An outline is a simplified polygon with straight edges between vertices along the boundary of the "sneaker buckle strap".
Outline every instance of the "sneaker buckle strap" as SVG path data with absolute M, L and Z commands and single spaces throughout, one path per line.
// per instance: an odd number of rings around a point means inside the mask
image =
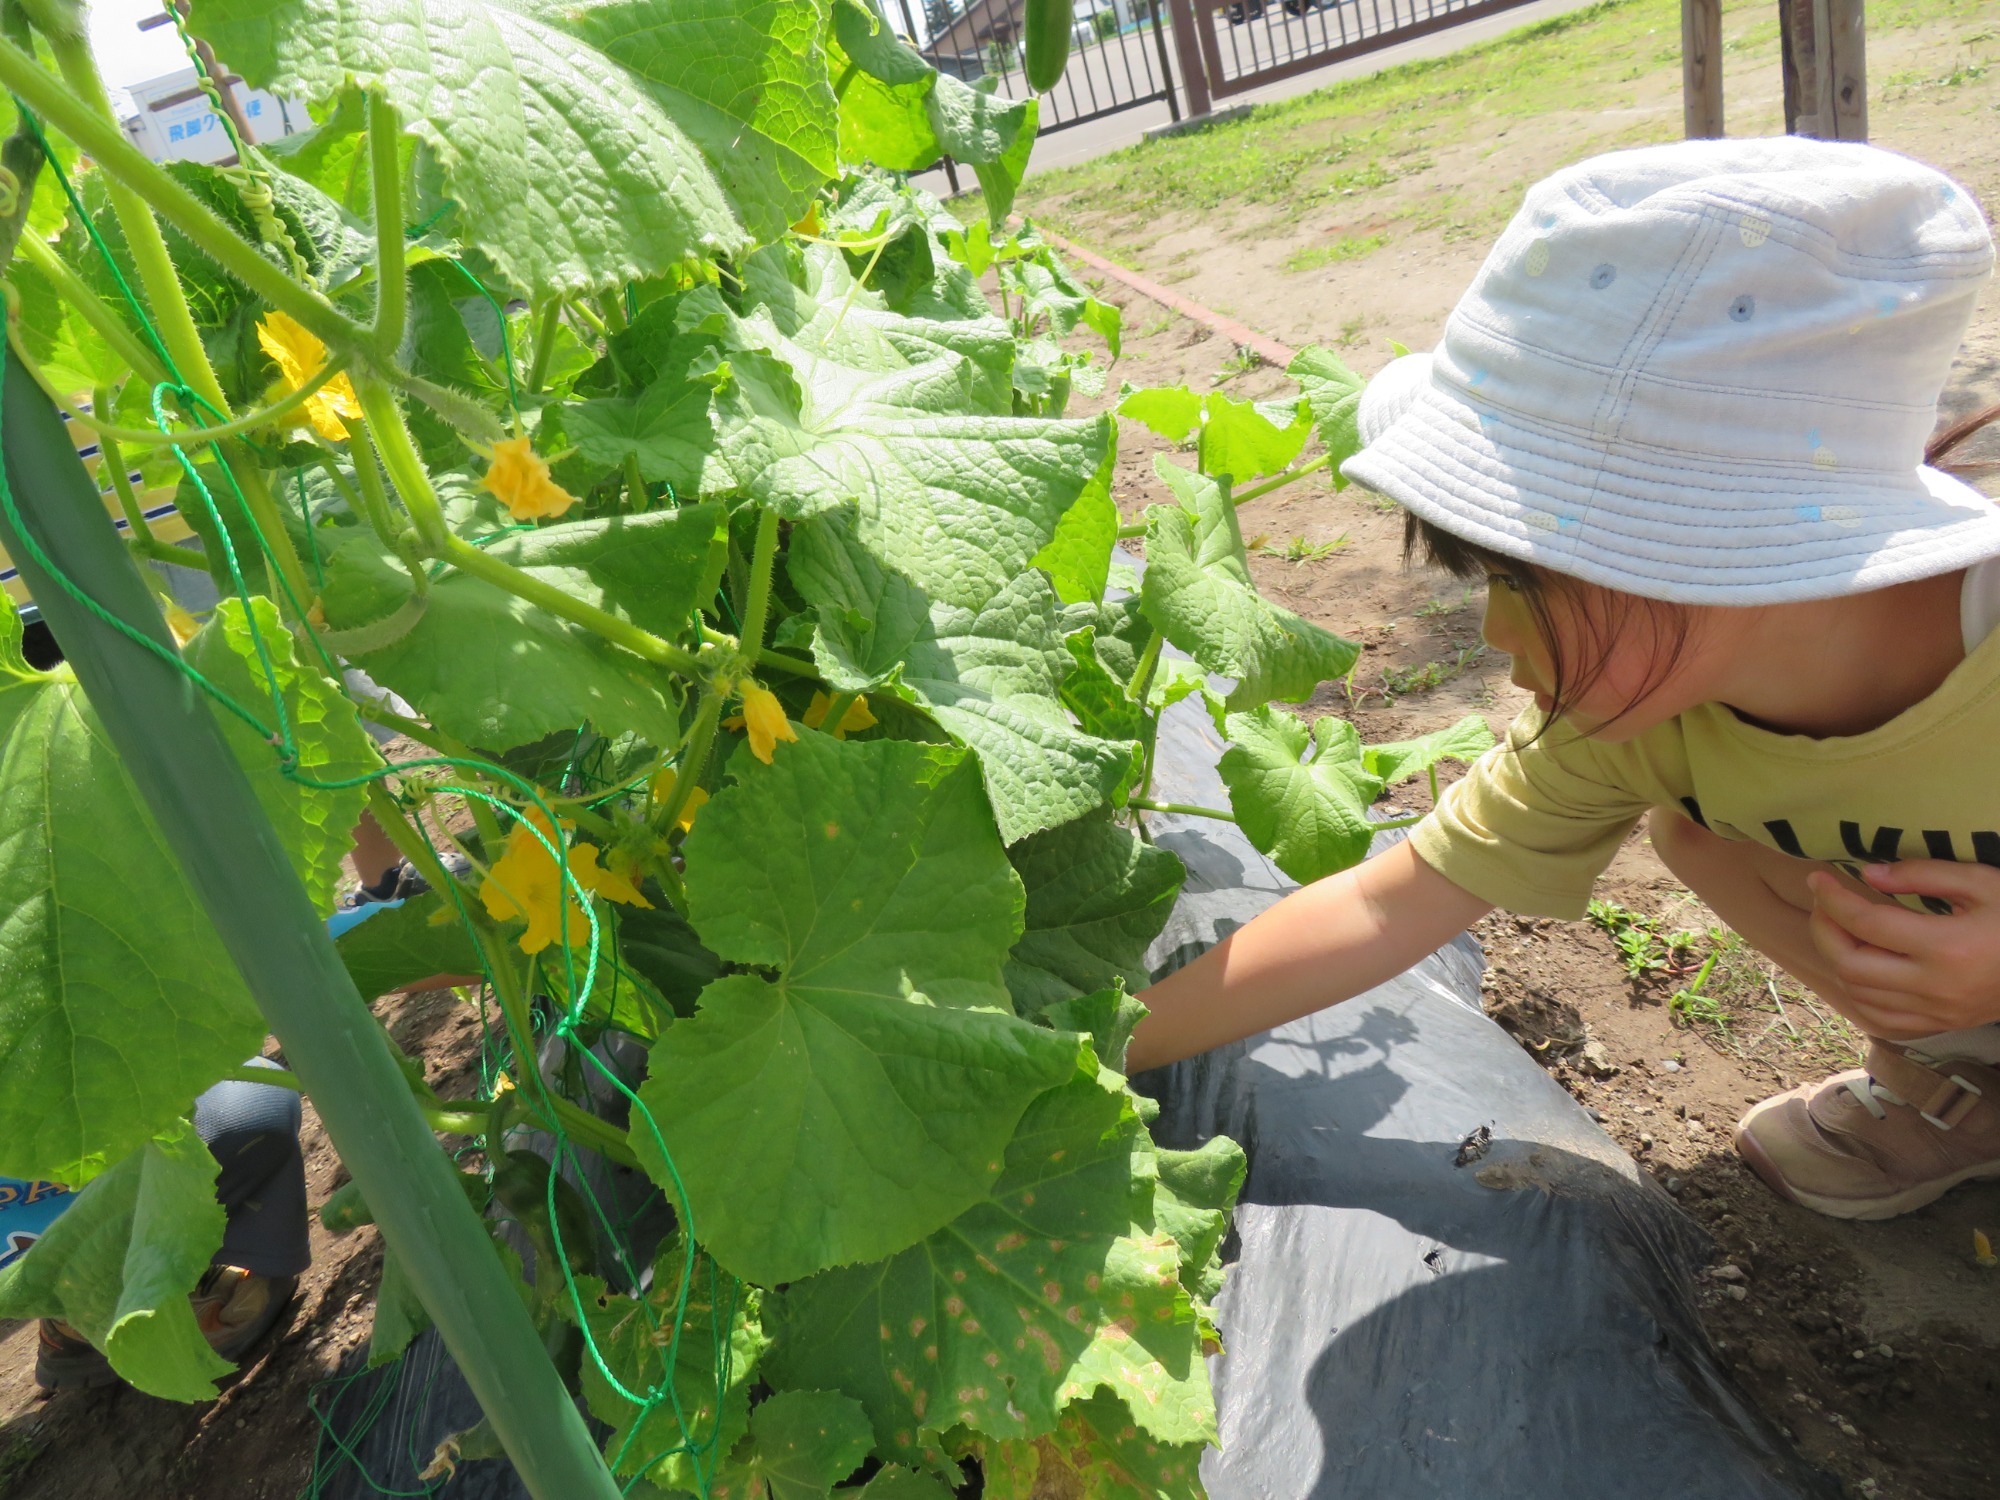
M 1949 1130 L 1961 1123 L 1981 1102 L 1983 1090 L 1959 1074 L 1953 1073 L 1946 1078 L 1927 1103 L 1920 1108 L 1920 1113 L 1926 1121 L 1942 1130 Z

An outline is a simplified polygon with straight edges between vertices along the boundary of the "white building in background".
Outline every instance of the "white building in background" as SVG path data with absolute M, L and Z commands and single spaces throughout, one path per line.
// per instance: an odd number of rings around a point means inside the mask
M 192 66 L 145 81 L 124 85 L 132 107 L 121 120 L 128 137 L 154 161 L 187 160 L 210 163 L 233 161 L 234 153 L 227 130 L 200 86 Z M 302 101 L 282 99 L 264 90 L 251 88 L 233 75 L 227 84 L 240 104 L 257 144 L 309 129 L 313 124 Z

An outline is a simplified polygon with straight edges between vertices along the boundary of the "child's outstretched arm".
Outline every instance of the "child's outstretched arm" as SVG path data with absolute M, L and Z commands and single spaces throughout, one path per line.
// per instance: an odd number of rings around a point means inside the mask
M 1493 908 L 1426 865 L 1405 841 L 1362 864 L 1297 891 L 1140 996 L 1152 1013 L 1138 1026 L 1128 1053 L 1129 1072 L 1160 1066 L 1267 1029 L 1358 994 L 1398 974 L 1471 925 Z

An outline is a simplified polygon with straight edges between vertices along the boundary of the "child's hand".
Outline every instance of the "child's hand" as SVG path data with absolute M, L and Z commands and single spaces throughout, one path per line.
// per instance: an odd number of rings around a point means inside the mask
M 2000 870 L 1974 863 L 1922 859 L 1866 866 L 1861 873 L 1869 886 L 1886 895 L 1930 895 L 1951 903 L 1950 915 L 1914 911 L 1898 904 L 1877 902 L 1829 872 L 1816 872 L 1807 878 L 1816 900 L 1809 924 L 1815 943 L 1845 987 L 1843 1011 L 1872 1035 L 1887 1039 L 1910 1038 L 2000 1021 Z

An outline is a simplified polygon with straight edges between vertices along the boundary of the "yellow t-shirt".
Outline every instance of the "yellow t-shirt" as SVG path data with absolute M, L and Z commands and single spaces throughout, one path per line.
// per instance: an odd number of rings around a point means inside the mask
M 1723 704 L 1704 704 L 1624 744 L 1597 743 L 1558 726 L 1530 742 L 1543 717 L 1532 709 L 1518 718 L 1502 745 L 1483 756 L 1410 834 L 1423 860 L 1465 890 L 1512 912 L 1574 919 L 1584 914 L 1591 887 L 1640 817 L 1656 806 L 1680 811 L 1726 839 L 1748 839 L 1798 857 L 1849 864 L 1930 857 L 2000 865 L 2000 629 L 1987 634 L 1932 695 L 1867 734 L 1827 739 L 1780 733 L 1747 724 Z

